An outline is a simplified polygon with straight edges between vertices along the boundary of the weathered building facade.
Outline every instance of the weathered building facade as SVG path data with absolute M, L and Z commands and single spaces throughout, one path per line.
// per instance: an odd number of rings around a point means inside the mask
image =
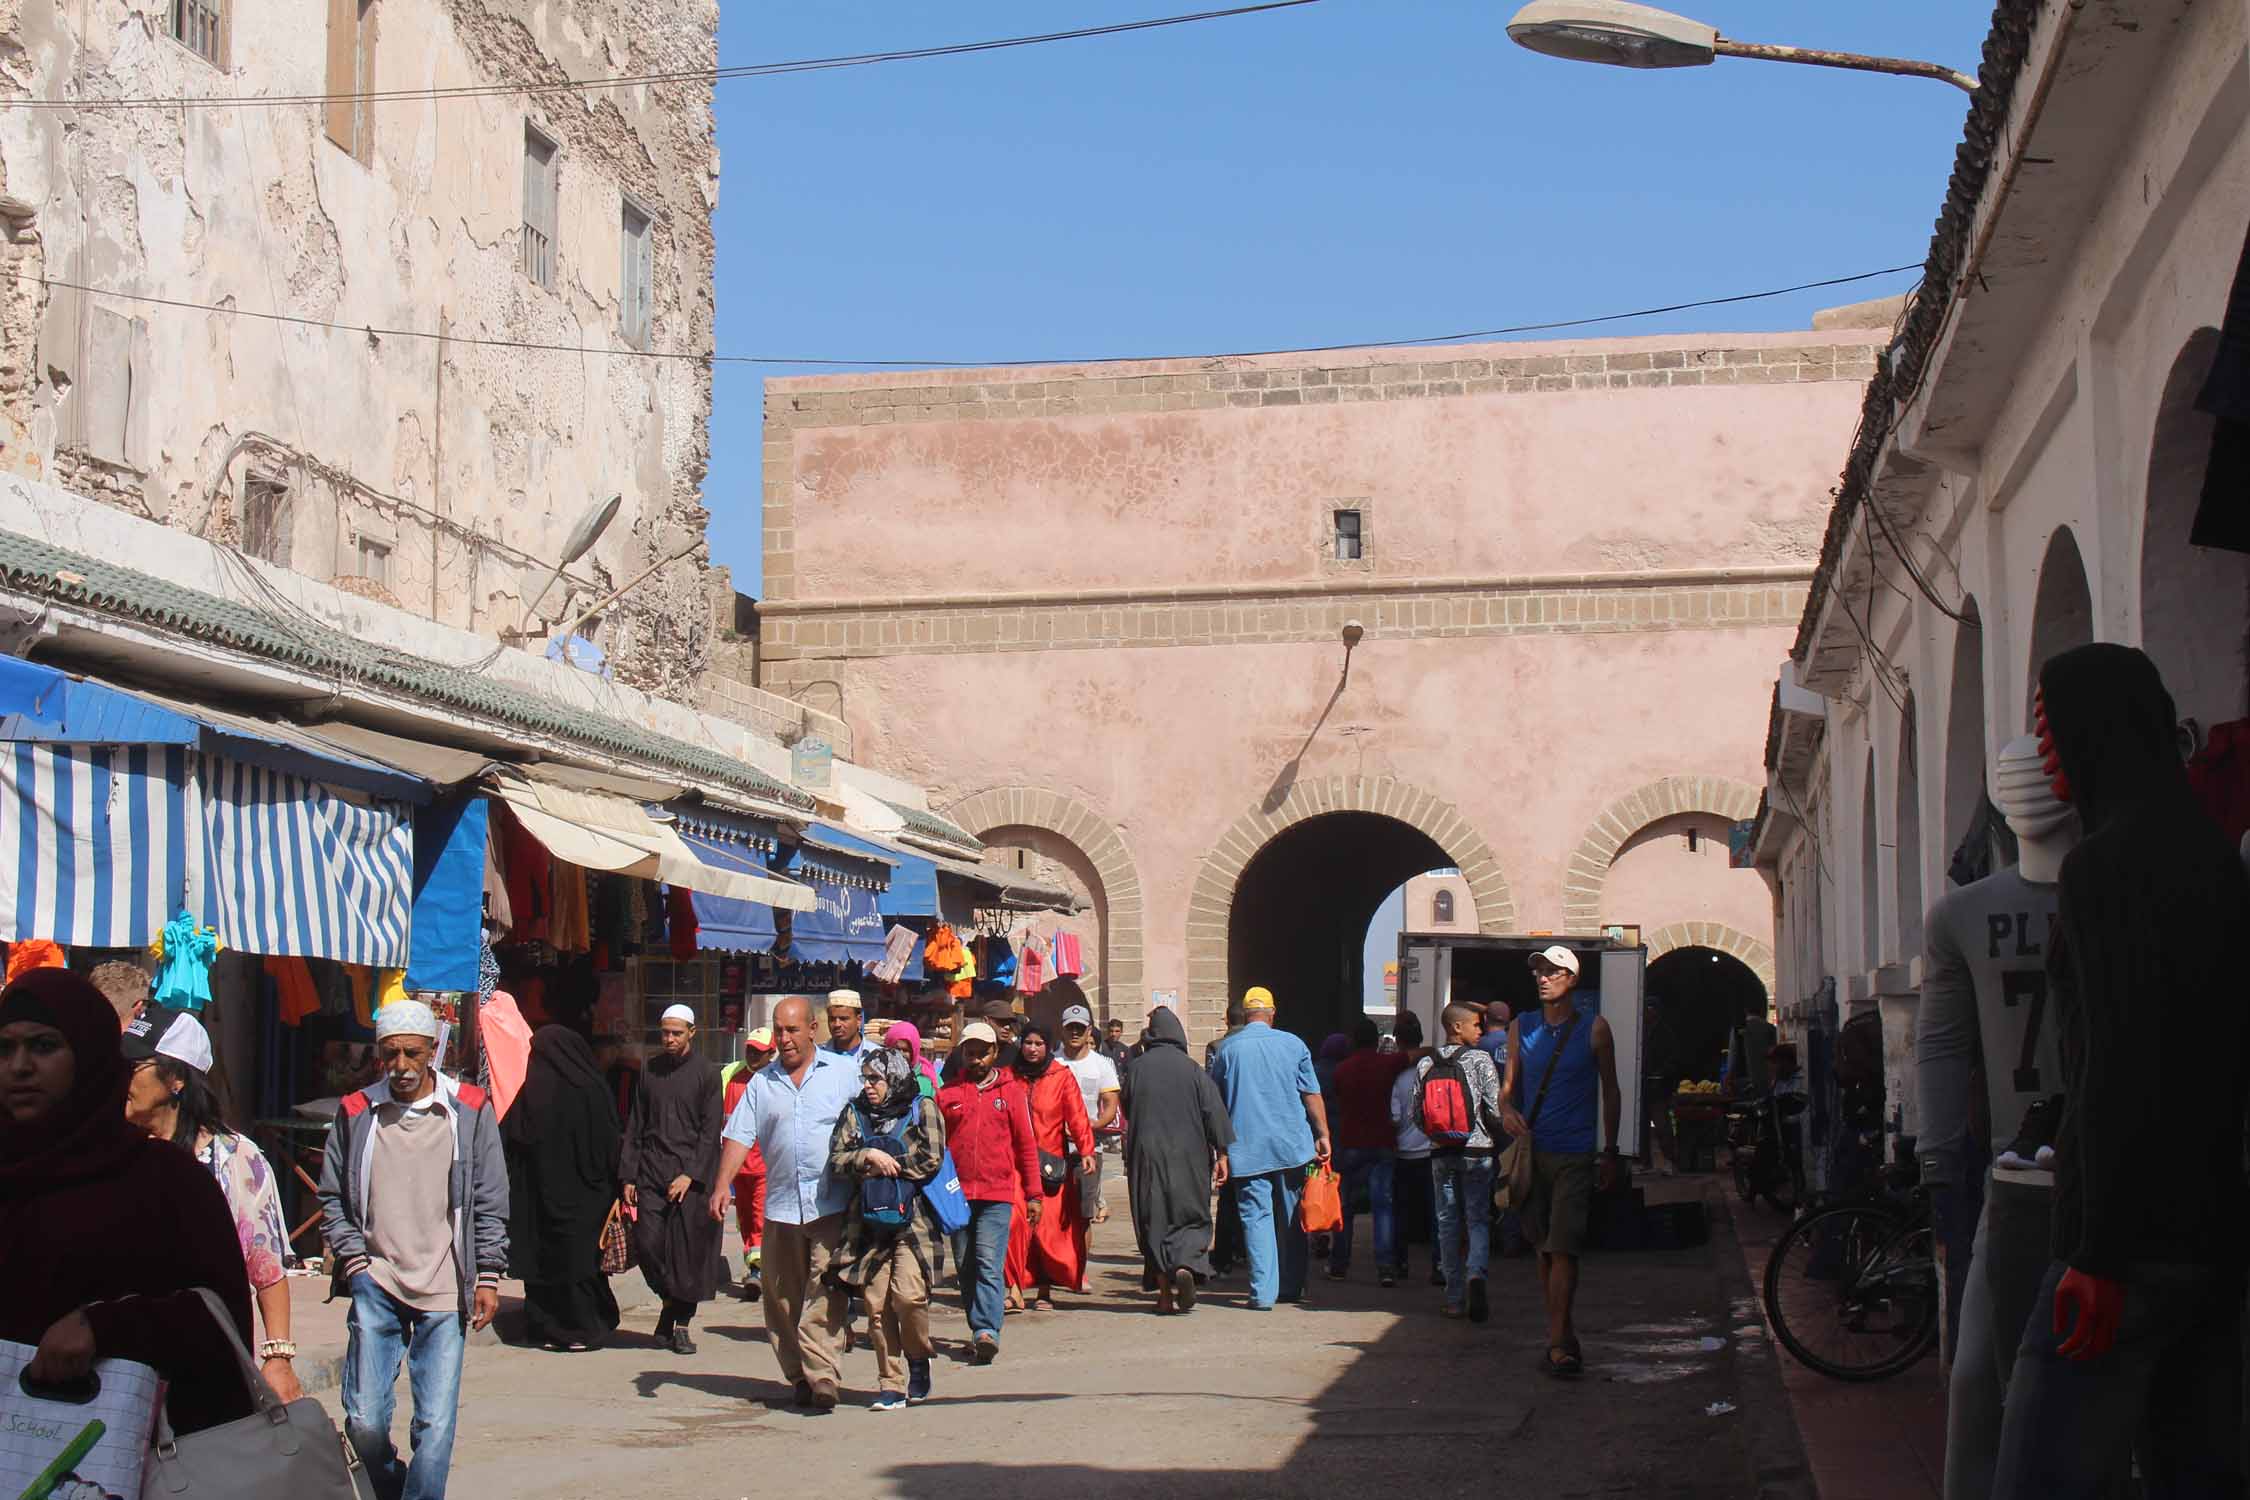
M 716 4 L 632 0 L 332 0 L 325 10 L 209 0 L 0 1 L 0 466 L 480 634 L 555 625 L 658 564 L 594 632 L 626 679 L 681 696 L 707 665 L 713 627 L 701 552 L 710 370 L 697 356 L 710 352 L 716 155 L 708 78 L 572 90 L 566 80 L 707 70 L 716 63 Z M 525 613 L 575 522 L 610 494 L 623 497 L 619 519 L 528 620 Z
M 1227 994 L 1260 982 L 1282 994 L 1286 1022 L 1306 1030 L 1358 1014 L 1363 936 L 1379 902 L 1410 876 L 1449 865 L 1462 871 L 1461 916 L 1489 934 L 1639 924 L 1655 952 L 1717 954 L 1770 983 L 1771 896 L 1756 873 L 1728 867 L 1726 830 L 1757 806 L 1758 714 L 1805 598 L 1834 469 L 1882 334 L 1862 328 L 1794 334 L 1728 335 L 769 381 L 767 388 L 762 682 L 846 718 L 862 752 L 933 788 L 934 805 L 989 843 L 1039 849 L 1077 871 L 1102 922 L 1096 982 L 1110 1010 L 1136 1021 L 1151 996 L 1178 993 L 1197 1028 L 1213 1029 Z
M 2006 0 L 1997 7 L 1979 90 L 1920 289 L 1866 398 L 1862 435 L 1848 451 L 1818 578 L 1773 702 L 1758 856 L 1780 887 L 1778 974 L 1781 1022 L 1791 1032 L 1874 1009 L 1883 1021 L 1892 1130 L 1911 1137 L 1919 1124 L 1914 1058 L 1927 907 L 1948 890 L 1950 876 L 2008 856 L 1981 816 L 1994 755 L 2028 728 L 2040 665 L 2057 652 L 2098 639 L 2143 647 L 2166 677 L 2190 744 L 2245 715 L 2250 556 L 2190 543 L 2212 442 L 2213 419 L 2196 409 L 2243 252 L 2250 192 L 2250 35 L 2241 6 L 2181 6 L 2133 0 Z

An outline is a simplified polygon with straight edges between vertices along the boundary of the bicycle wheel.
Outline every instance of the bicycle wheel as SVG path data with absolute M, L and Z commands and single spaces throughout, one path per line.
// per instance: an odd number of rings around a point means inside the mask
M 1764 1303 L 1777 1338 L 1794 1358 L 1820 1374 L 1842 1381 L 1873 1381 L 1910 1367 L 1933 1347 L 1937 1336 L 1938 1282 L 1931 1229 L 1884 1207 L 1856 1203 L 1811 1214 L 1791 1227 L 1769 1256 L 1764 1279 Z

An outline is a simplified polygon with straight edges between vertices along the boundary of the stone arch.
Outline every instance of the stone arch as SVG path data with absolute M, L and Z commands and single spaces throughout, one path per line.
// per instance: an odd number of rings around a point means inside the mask
M 1222 834 L 1206 857 L 1191 892 L 1186 937 L 1188 1008 L 1192 1027 L 1215 1033 L 1227 1000 L 1231 908 L 1241 878 L 1255 856 L 1270 841 L 1293 826 L 1324 815 L 1357 812 L 1389 818 L 1421 832 L 1450 856 L 1468 883 L 1482 933 L 1505 934 L 1515 930 L 1516 912 L 1511 888 L 1491 847 L 1454 804 L 1392 777 L 1333 777 L 1318 781 L 1297 781 L 1273 809 L 1253 808 Z
M 1063 842 L 1069 849 L 1052 851 L 1093 887 L 1103 934 L 1101 969 L 1097 975 L 1105 1010 L 1133 1022 L 1138 1020 L 1144 970 L 1144 901 L 1137 866 L 1121 831 L 1113 822 L 1074 797 L 1036 787 L 1006 786 L 981 791 L 947 807 L 945 817 L 981 837 L 996 830 L 1019 828 L 1046 832 Z
M 1566 865 L 1563 899 L 1563 931 L 1580 935 L 1595 931 L 1601 924 L 1601 905 L 1608 874 L 1623 845 L 1644 827 L 1668 817 L 1700 812 L 1735 823 L 1755 816 L 1761 795 L 1755 788 L 1722 777 L 1678 775 L 1645 785 L 1610 804 L 1597 816 Z
M 1754 973 L 1765 986 L 1770 1002 L 1775 992 L 1775 959 L 1771 946 L 1731 927 L 1716 923 L 1692 921 L 1666 925 L 1644 935 L 1648 960 L 1652 962 L 1666 953 L 1682 948 L 1700 947 L 1727 954 L 1739 960 Z

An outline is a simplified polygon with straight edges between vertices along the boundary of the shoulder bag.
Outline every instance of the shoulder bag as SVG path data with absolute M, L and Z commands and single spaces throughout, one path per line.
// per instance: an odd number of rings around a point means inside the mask
M 252 1415 L 180 1437 L 160 1415 L 155 1446 L 148 1455 L 139 1500 L 170 1500 L 179 1496 L 223 1497 L 227 1500 L 375 1500 L 373 1488 L 358 1458 L 317 1399 L 310 1396 L 284 1406 L 265 1382 L 220 1299 L 210 1289 L 196 1289 L 236 1355 L 241 1375 L 257 1409 Z
M 1494 1203 L 1502 1211 L 1522 1208 L 1531 1197 L 1533 1158 L 1533 1130 L 1547 1094 L 1553 1073 L 1579 1019 L 1575 1011 L 1559 1035 L 1554 1049 L 1547 1061 L 1531 1108 L 1525 1117 L 1526 1131 L 1511 1141 L 1499 1158 Z

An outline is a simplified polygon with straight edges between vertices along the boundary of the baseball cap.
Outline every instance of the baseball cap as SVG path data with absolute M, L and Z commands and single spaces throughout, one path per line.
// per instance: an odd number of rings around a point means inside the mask
M 969 1022 L 963 1029 L 959 1041 L 960 1045 L 972 1041 L 980 1041 L 996 1047 L 998 1043 L 998 1035 L 990 1023 L 981 1020 Z
M 207 1072 L 213 1059 L 207 1032 L 188 1012 L 149 1004 L 124 1028 L 120 1038 L 120 1050 L 128 1061 L 137 1062 L 163 1056 Z
M 1575 976 L 1580 973 L 1580 963 L 1576 954 L 1569 948 L 1559 945 L 1552 945 L 1540 951 L 1532 956 L 1534 960 L 1542 959 L 1556 967 Z
M 753 1050 L 769 1051 L 774 1049 L 774 1039 L 772 1026 L 761 1026 L 748 1032 L 744 1040 L 745 1047 Z
M 1262 986 L 1254 986 L 1245 991 L 1242 1001 L 1244 1009 L 1251 1011 L 1274 1011 L 1276 1007 L 1274 997 L 1270 989 Z
M 1066 1028 L 1072 1025 L 1083 1025 L 1090 1028 L 1093 1023 L 1093 1018 L 1089 1009 L 1085 1006 L 1073 1005 L 1064 1010 L 1061 1017 L 1061 1024 Z

